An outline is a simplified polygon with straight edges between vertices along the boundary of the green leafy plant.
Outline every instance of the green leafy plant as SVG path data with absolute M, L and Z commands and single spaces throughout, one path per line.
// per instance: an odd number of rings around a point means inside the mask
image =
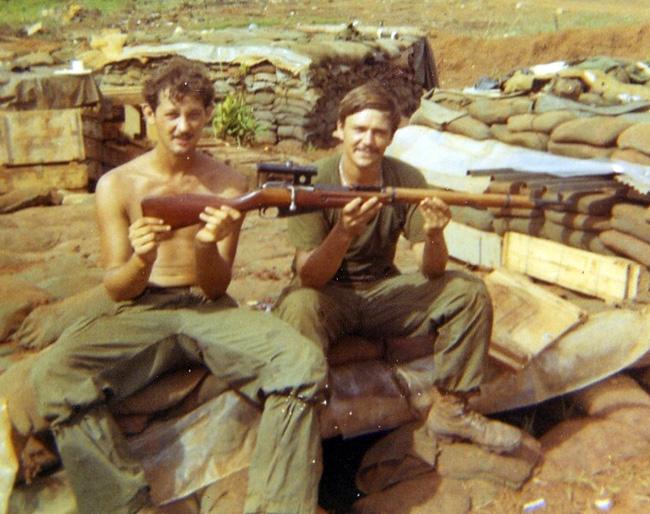
M 216 137 L 222 139 L 234 139 L 238 145 L 250 143 L 254 140 L 255 136 L 259 129 L 259 125 L 253 114 L 253 110 L 245 101 L 243 95 L 236 93 L 231 93 L 220 103 L 216 107 L 212 120 L 212 124 Z

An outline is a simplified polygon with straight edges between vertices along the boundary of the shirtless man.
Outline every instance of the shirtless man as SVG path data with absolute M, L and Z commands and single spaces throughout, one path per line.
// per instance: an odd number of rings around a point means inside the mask
M 96 199 L 103 263 L 105 267 L 104 285 L 115 304 L 105 316 L 71 326 L 52 347 L 42 354 L 30 374 L 40 415 L 50 421 L 61 459 L 82 514 L 124 514 L 153 509 L 141 464 L 129 456 L 125 442 L 108 409 L 108 404 L 132 394 L 166 371 L 197 362 L 205 364 L 211 372 L 263 407 L 257 442 L 250 465 L 245 513 L 313 514 L 317 508 L 317 488 L 321 470 L 320 433 L 314 404 L 326 382 L 323 352 L 276 317 L 239 308 L 225 293 L 229 284 L 243 215 L 230 207 L 206 208 L 195 226 L 173 230 L 160 219 L 142 216 L 140 200 L 151 194 L 204 193 L 232 196 L 245 191 L 245 179 L 232 169 L 195 149 L 213 108 L 213 86 L 202 66 L 177 57 L 151 77 L 144 85 L 146 119 L 158 129 L 158 143 L 153 150 L 107 173 L 97 182 Z

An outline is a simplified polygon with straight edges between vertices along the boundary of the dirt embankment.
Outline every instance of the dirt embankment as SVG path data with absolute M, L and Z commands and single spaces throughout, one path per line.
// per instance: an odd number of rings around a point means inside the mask
M 575 60 L 599 55 L 636 60 L 648 59 L 648 48 L 650 48 L 650 24 L 638 25 L 630 25 L 593 29 L 579 28 L 544 34 L 494 39 L 486 39 L 462 36 L 446 33 L 432 33 L 429 37 L 436 61 L 441 88 L 453 88 L 470 86 L 483 76 L 498 78 L 515 69 L 558 60 Z

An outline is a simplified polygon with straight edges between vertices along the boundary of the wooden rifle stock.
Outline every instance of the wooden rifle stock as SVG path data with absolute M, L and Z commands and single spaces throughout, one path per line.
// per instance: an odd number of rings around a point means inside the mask
M 141 203 L 144 216 L 160 218 L 175 229 L 199 223 L 199 214 L 208 206 L 217 208 L 226 205 L 243 212 L 271 208 L 277 208 L 281 216 L 303 213 L 324 208 L 340 208 L 355 198 L 369 199 L 376 196 L 382 204 L 403 203 L 418 203 L 427 197 L 438 197 L 448 204 L 478 207 L 507 207 L 530 208 L 539 207 L 543 201 L 532 199 L 525 195 L 515 195 L 495 193 L 471 193 L 430 189 L 398 188 L 393 187 L 379 188 L 352 188 L 333 185 L 296 186 L 283 183 L 270 184 L 237 197 L 228 198 L 207 194 L 186 194 L 145 197 Z

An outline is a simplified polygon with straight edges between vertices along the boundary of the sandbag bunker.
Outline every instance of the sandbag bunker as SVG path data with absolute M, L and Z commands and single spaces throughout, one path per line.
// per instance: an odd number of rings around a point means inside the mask
M 481 80 L 474 87 L 461 90 L 432 89 L 423 95 L 420 106 L 411 118 L 411 124 L 432 128 L 451 137 L 459 136 L 483 143 L 494 151 L 486 151 L 480 169 L 467 170 L 470 177 L 489 177 L 488 192 L 521 193 L 556 202 L 537 209 L 493 209 L 478 211 L 467 208 L 455 208 L 454 219 L 479 229 L 499 233 L 518 232 L 551 240 L 600 254 L 626 257 L 646 267 L 650 265 L 650 198 L 647 178 L 650 172 L 650 63 L 603 57 L 595 57 L 573 62 L 558 62 L 517 70 L 499 81 Z M 490 156 L 514 151 L 532 151 L 515 166 L 491 165 Z M 560 158 L 579 159 L 582 171 L 574 173 L 567 172 L 574 164 Z M 551 155 L 558 156 L 557 162 L 543 167 Z M 611 172 L 603 171 L 609 165 Z
M 107 59 L 98 78 L 102 93 L 109 98 L 123 98 L 126 90 L 138 88 L 143 76 L 162 61 L 174 55 L 180 55 L 205 63 L 211 71 L 218 102 L 238 94 L 251 109 L 257 123 L 255 142 L 273 144 L 286 140 L 293 140 L 301 144 L 326 145 L 332 141 L 331 134 L 335 127 L 338 102 L 348 90 L 371 79 L 379 80 L 396 95 L 405 115 L 410 115 L 417 107 L 423 92 L 437 85 L 433 55 L 425 37 L 414 29 L 404 28 L 363 27 L 355 23 L 345 26 L 311 26 L 283 31 L 264 29 L 253 26 L 243 29 L 232 29 L 195 34 L 184 40 L 124 47 Z

